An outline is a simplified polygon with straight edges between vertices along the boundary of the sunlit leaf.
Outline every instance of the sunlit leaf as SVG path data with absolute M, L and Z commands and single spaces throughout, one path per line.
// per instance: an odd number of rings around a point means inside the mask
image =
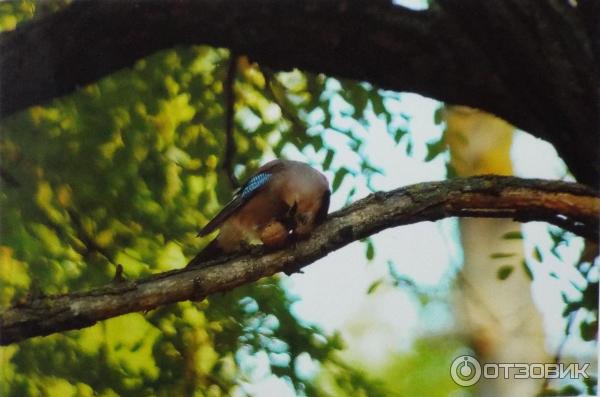
M 377 279 L 377 280 L 370 284 L 367 290 L 367 294 L 373 294 L 382 284 L 384 280 L 382 279 Z

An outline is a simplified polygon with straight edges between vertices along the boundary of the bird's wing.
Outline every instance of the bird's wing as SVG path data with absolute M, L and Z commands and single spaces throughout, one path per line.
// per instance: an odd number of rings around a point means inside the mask
M 264 165 L 234 193 L 233 197 L 217 215 L 206 225 L 199 231 L 198 236 L 204 236 L 209 234 L 221 226 L 223 222 L 229 218 L 234 213 L 245 204 L 268 184 L 277 168 L 282 165 L 279 160 L 275 160 Z

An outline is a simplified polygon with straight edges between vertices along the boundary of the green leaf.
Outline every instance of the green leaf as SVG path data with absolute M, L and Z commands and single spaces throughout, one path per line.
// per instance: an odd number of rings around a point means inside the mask
M 446 141 L 442 138 L 441 137 L 438 141 L 431 143 L 427 143 L 427 154 L 424 160 L 426 162 L 432 161 L 434 159 L 439 155 L 444 152 L 447 148 Z
M 341 185 L 345 177 L 349 172 L 349 170 L 345 168 L 340 168 L 335 174 L 334 179 L 332 183 L 332 188 L 333 192 L 337 191 L 338 189 Z
M 406 149 L 406 153 L 408 156 L 412 156 L 413 152 L 413 143 L 411 139 L 407 144 Z
M 389 122 L 389 114 L 386 110 L 383 102 L 383 98 L 377 92 L 373 92 L 369 97 L 373 108 L 373 112 L 378 116 L 383 115 L 386 119 L 387 122 Z
M 335 331 L 331 337 L 329 341 L 329 343 L 332 349 L 338 350 L 342 350 L 346 348 L 346 344 L 341 334 L 337 331 Z
M 598 306 L 599 286 L 598 280 L 595 282 L 590 282 L 583 291 L 583 295 L 581 301 L 580 301 L 582 306 L 590 311 L 597 311 Z
M 535 246 L 533 250 L 533 254 L 532 254 L 535 260 L 539 261 L 537 262 L 542 262 L 542 255 L 540 251 L 538 246 Z
M 351 203 L 352 203 L 354 196 L 356 193 L 356 187 L 352 187 L 349 192 L 346 198 L 345 206 Z
M 407 130 L 403 128 L 397 128 L 394 133 L 393 139 L 397 145 L 403 137 L 407 134 L 408 134 L 408 130 Z
M 503 235 L 502 238 L 505 239 L 509 240 L 512 239 L 523 239 L 523 236 L 521 231 L 511 231 L 513 232 L 508 232 Z
M 497 272 L 497 278 L 501 280 L 506 280 L 510 275 L 513 272 L 514 268 L 512 265 L 507 265 L 500 267 Z
M 533 274 L 528 264 L 525 260 L 522 260 L 521 262 L 521 266 L 530 280 L 533 280 Z
M 572 396 L 581 395 L 583 394 L 582 390 L 579 389 L 573 385 L 569 384 L 561 388 L 557 391 L 556 391 L 554 395 L 561 396 Z
M 557 245 L 561 243 L 565 242 L 565 236 L 567 232 L 561 229 L 555 229 L 553 228 L 549 230 L 549 232 L 550 236 L 553 241 L 554 244 Z
M 512 257 L 516 255 L 515 253 L 492 253 L 490 256 L 491 259 L 495 259 L 506 258 Z
M 553 245 L 549 251 L 558 259 L 562 261 L 563 259 L 558 250 L 560 246 L 566 243 L 567 232 L 561 229 L 556 229 L 553 227 L 549 229 L 549 235 L 553 241 Z
M 584 341 L 591 341 L 596 339 L 596 336 L 598 332 L 598 323 L 597 319 L 592 321 L 588 322 L 585 321 L 580 324 L 580 330 L 581 336 Z
M 435 110 L 434 115 L 434 121 L 435 125 L 438 125 L 442 123 L 443 121 L 443 116 L 444 106 L 441 106 Z
M 383 282 L 383 279 L 380 278 L 372 283 L 371 284 L 368 288 L 367 290 L 367 294 L 373 294 Z
M 373 260 L 375 254 L 374 247 L 374 246 L 371 240 L 367 240 L 366 255 L 366 256 L 369 261 Z
M 357 119 L 364 117 L 364 112 L 368 103 L 368 92 L 364 88 L 357 84 L 352 85 L 349 90 L 350 98 L 350 102 L 353 106 L 355 110 L 354 115 Z
M 335 153 L 332 149 L 328 149 L 324 160 L 322 165 L 324 170 L 326 170 L 330 169 L 332 161 L 333 161 Z

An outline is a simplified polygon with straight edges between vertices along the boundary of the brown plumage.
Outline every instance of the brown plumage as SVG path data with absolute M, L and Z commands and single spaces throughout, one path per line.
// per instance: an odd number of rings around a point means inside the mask
M 218 229 L 220 233 L 209 245 L 192 260 L 188 266 L 197 266 L 220 255 L 241 251 L 249 245 L 260 243 L 270 247 L 279 247 L 285 244 L 291 235 L 306 236 L 320 223 L 326 218 L 329 205 L 330 190 L 327 180 L 322 174 L 305 163 L 288 160 L 273 160 L 260 168 L 234 195 L 231 201 L 200 231 L 199 235 L 204 236 Z

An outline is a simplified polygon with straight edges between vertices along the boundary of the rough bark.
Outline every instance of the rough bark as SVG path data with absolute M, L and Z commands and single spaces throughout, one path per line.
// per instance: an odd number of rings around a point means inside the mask
M 158 50 L 179 45 L 202 44 L 226 47 L 279 71 L 294 68 L 367 81 L 386 89 L 417 92 L 453 104 L 463 104 L 489 111 L 533 134 L 553 143 L 579 181 L 596 186 L 600 180 L 600 123 L 598 37 L 599 7 L 595 1 L 582 0 L 573 8 L 567 0 L 437 0 L 428 11 L 411 11 L 384 0 L 370 1 L 321 0 L 317 1 L 248 0 L 237 2 L 221 0 L 196 0 L 132 1 L 105 0 L 101 1 L 78 1 L 60 12 L 0 35 L 0 117 L 68 93 L 80 86 L 90 83 Z
M 387 228 L 424 221 L 433 221 L 452 216 L 469 217 L 495 217 L 510 218 L 521 221 L 545 221 L 556 224 L 588 237 L 597 239 L 600 213 L 600 196 L 594 191 L 582 185 L 562 182 L 492 176 L 483 176 L 448 181 L 423 183 L 387 192 L 375 193 L 334 213 L 306 240 L 298 242 L 282 250 L 218 260 L 203 268 L 190 268 L 162 273 L 141 280 L 124 281 L 119 277 L 110 285 L 88 291 L 55 296 L 40 297 L 17 303 L 0 314 L 0 344 L 8 344 L 29 338 L 89 326 L 101 320 L 136 311 L 147 311 L 162 305 L 185 300 L 201 300 L 212 294 L 225 291 L 281 271 L 296 271 L 335 250 Z

